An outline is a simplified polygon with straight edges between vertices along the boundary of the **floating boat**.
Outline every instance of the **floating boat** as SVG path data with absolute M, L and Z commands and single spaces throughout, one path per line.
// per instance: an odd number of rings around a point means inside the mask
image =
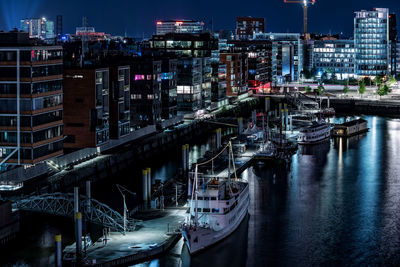
M 256 160 L 263 161 L 268 160 L 275 159 L 277 155 L 277 150 L 275 146 L 272 142 L 267 142 L 269 143 L 264 143 L 260 146 L 259 150 L 255 153 L 254 158 Z
M 319 120 L 321 121 L 316 121 L 312 122 L 312 125 L 301 129 L 299 133 L 298 140 L 298 144 L 303 145 L 314 144 L 329 140 L 330 136 L 330 126 L 323 120 Z
M 333 129 L 332 131 L 332 135 L 336 137 L 348 137 L 356 135 L 367 132 L 369 129 L 367 126 L 367 121 L 363 119 L 359 118 L 361 119 L 358 119 L 347 122 L 340 124 L 335 124 Z
M 199 166 L 196 165 L 191 199 L 189 202 L 190 209 L 185 222 L 181 227 L 181 231 L 190 254 L 194 254 L 209 247 L 225 238 L 235 231 L 243 220 L 248 212 L 249 200 L 249 188 L 248 183 L 237 178 L 231 179 L 229 174 L 227 178 L 208 178 L 202 177 L 197 171 Z M 230 152 L 229 158 L 234 162 L 231 145 L 229 142 Z

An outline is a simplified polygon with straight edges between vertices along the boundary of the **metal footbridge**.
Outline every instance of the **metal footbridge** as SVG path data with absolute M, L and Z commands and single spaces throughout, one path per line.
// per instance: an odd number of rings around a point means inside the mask
M 62 193 L 55 193 L 51 194 L 45 194 L 33 196 L 26 198 L 17 200 L 13 202 L 13 209 L 45 213 L 54 215 L 74 218 L 74 194 Z M 124 217 L 120 214 L 112 209 L 108 206 L 94 199 L 81 195 L 79 198 L 79 210 L 82 214 L 84 219 L 89 222 L 100 225 L 113 231 L 124 233 L 125 231 L 133 231 L 135 226 L 134 221 L 126 219 L 125 224 L 126 228 L 124 228 Z
M 286 92 L 285 94 L 285 98 L 288 102 L 289 103 L 298 108 L 298 110 L 318 110 L 319 108 L 319 103 L 313 99 L 304 94 L 300 92 Z

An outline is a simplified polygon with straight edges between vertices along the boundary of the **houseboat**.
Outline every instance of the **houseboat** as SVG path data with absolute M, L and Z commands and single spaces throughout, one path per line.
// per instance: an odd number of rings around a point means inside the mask
M 332 133 L 333 136 L 338 137 L 348 137 L 356 135 L 367 132 L 369 129 L 367 126 L 367 121 L 363 119 L 359 118 L 361 119 L 358 119 L 347 122 L 340 124 L 335 124 Z

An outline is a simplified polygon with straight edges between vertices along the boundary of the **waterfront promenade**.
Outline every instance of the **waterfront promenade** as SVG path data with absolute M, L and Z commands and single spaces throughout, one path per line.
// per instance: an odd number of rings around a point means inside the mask
M 163 210 L 154 210 L 145 212 L 146 218 L 153 217 L 155 218 L 136 222 L 136 230 L 132 232 L 128 232 L 124 235 L 112 231 L 105 242 L 104 237 L 101 238 L 86 250 L 86 263 L 97 266 L 110 266 L 131 264 L 144 261 L 156 257 L 165 252 L 181 237 L 179 230 L 179 225 L 184 221 L 186 209 L 182 208 L 170 208 Z

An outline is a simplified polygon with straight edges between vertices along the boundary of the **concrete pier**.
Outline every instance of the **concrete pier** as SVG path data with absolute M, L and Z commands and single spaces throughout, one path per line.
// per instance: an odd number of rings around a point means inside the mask
M 128 232 L 124 236 L 120 233 L 111 232 L 106 243 L 101 239 L 94 243 L 94 245 L 88 248 L 86 254 L 88 260 L 98 266 L 105 266 L 126 265 L 141 262 L 155 257 L 167 251 L 181 237 L 179 229 L 179 225 L 185 220 L 186 208 L 170 208 L 163 211 L 152 211 L 148 216 L 157 218 L 138 222 L 139 230 Z

